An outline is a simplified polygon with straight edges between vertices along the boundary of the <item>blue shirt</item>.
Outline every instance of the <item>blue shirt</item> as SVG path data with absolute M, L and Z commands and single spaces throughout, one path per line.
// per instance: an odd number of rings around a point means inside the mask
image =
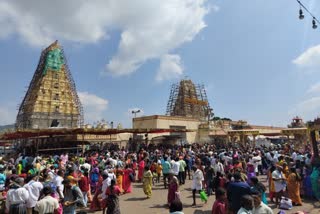
M 22 159 L 22 164 L 23 168 L 26 168 L 27 162 L 27 160 L 26 159 Z
M 169 174 L 171 168 L 171 164 L 167 161 L 166 161 L 162 164 L 163 170 L 162 168 L 163 174 Z
M 228 200 L 231 205 L 232 210 L 235 212 L 236 212 L 241 208 L 240 203 L 242 196 L 246 195 L 250 195 L 251 191 L 250 186 L 245 182 L 231 182 L 228 186 L 227 190 L 227 194 Z
M 192 159 L 190 158 L 186 158 L 184 159 L 189 170 L 191 170 L 193 163 L 192 164 Z
M 0 173 L 0 184 L 5 184 L 6 179 L 6 175 L 2 173 Z

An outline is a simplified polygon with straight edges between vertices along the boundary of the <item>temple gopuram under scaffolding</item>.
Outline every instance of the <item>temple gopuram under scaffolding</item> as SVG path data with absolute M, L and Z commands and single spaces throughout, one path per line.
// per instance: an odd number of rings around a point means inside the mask
M 208 143 L 212 142 L 217 143 L 221 142 L 236 141 L 245 142 L 248 136 L 252 137 L 254 142 L 257 136 L 261 135 L 274 136 L 281 136 L 283 127 L 262 126 L 252 125 L 242 120 L 234 121 L 228 118 L 224 118 L 214 117 L 213 110 L 209 104 L 206 92 L 204 85 L 198 84 L 194 84 L 192 80 L 188 79 L 182 79 L 178 84 L 173 84 L 170 93 L 166 111 L 166 115 L 155 115 L 133 118 L 133 127 L 138 129 L 143 128 L 187 130 L 192 130 L 192 132 L 188 132 L 178 133 L 172 132 L 167 135 L 162 135 L 154 134 L 147 136 L 154 141 L 161 142 L 184 143 Z
M 109 127 L 105 124 L 100 124 L 95 127 L 89 125 L 83 125 L 83 111 L 71 73 L 68 68 L 67 62 L 62 48 L 57 41 L 42 51 L 38 65 L 24 98 L 20 106 L 16 120 L 16 131 L 5 133 L 0 135 L 0 140 L 6 141 L 10 141 L 15 144 L 15 151 L 24 154 L 51 153 L 53 152 L 57 154 L 67 151 L 84 153 L 85 151 L 95 149 L 102 149 L 105 147 L 118 147 L 125 146 L 133 134 L 157 133 L 172 132 L 176 130 L 162 129 L 123 129 L 118 124 L 117 128 Z M 180 132 L 186 132 L 186 130 L 177 130 Z
M 40 136 L 42 130 L 55 129 L 59 128 L 68 129 L 80 128 L 83 124 L 83 109 L 70 71 L 68 67 L 66 58 L 62 47 L 56 41 L 42 51 L 38 65 L 24 98 L 19 108 L 15 126 L 17 131 L 36 132 L 39 136 L 36 137 L 26 138 L 22 135 L 19 145 L 23 153 L 28 153 L 68 149 L 79 149 L 79 135 L 61 135 L 57 136 L 51 135 Z M 83 140 L 86 136 L 82 136 Z M 82 143 L 87 144 L 87 142 Z
M 124 129 L 119 126 L 117 128 L 109 127 L 105 124 L 100 124 L 95 127 L 88 125 L 83 126 L 83 110 L 62 48 L 57 41 L 41 52 L 39 63 L 25 96 L 19 108 L 16 123 L 16 131 L 0 134 L 0 139 L 5 143 L 11 141 L 20 146 L 15 147 L 15 151 L 25 154 L 46 153 L 60 153 L 65 151 L 82 152 L 90 151 L 95 148 L 101 149 L 111 146 L 129 146 L 134 151 L 138 149 L 140 144 L 153 144 L 162 143 L 177 144 L 212 143 L 239 142 L 243 144 L 249 140 L 255 144 L 257 138 L 266 137 L 286 138 L 288 142 L 292 139 L 298 140 L 302 146 L 308 141 L 309 130 L 302 122 L 301 118 L 294 118 L 293 123 L 288 128 L 280 127 L 252 125 L 243 120 L 234 121 L 228 118 L 213 117 L 213 110 L 210 106 L 204 85 L 195 84 L 189 79 L 183 79 L 179 83 L 172 85 L 166 110 L 165 115 L 152 115 L 132 118 L 132 129 Z M 141 111 L 131 111 L 136 114 Z
M 175 116 L 190 117 L 201 120 L 207 120 L 208 116 L 210 116 L 212 110 L 209 104 L 204 86 L 205 85 L 195 85 L 190 79 L 184 79 L 186 80 L 181 80 L 179 84 L 173 84 L 171 90 L 169 99 L 167 107 L 166 115 L 171 116 Z
M 76 87 L 66 61 L 62 47 L 56 41 L 44 50 L 42 51 L 38 65 L 34 75 L 29 86 L 26 94 L 19 108 L 19 109 L 16 121 L 16 127 L 18 130 L 29 129 L 44 129 L 53 127 L 76 128 L 83 124 L 83 112 L 81 103 L 77 94 Z

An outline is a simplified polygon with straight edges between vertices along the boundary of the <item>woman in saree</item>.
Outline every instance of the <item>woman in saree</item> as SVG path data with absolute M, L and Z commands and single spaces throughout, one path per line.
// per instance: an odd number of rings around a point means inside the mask
M 138 155 L 138 162 L 142 161 L 144 158 L 144 151 L 145 150 L 141 149 Z
M 152 180 L 153 176 L 152 173 L 148 167 L 147 166 L 144 168 L 145 170 L 143 177 L 143 190 L 144 192 L 147 196 L 147 198 L 150 198 L 152 194 Z
M 283 170 L 282 171 L 286 178 L 288 178 L 289 174 L 291 174 L 290 170 L 289 169 L 288 164 L 285 162 L 283 162 L 282 165 Z
M 143 159 L 139 162 L 138 169 L 138 181 L 141 182 L 142 181 L 145 165 L 145 161 Z
M 92 201 L 90 205 L 90 211 L 100 211 L 102 208 L 101 200 L 102 186 L 103 179 L 101 175 L 99 175 L 99 179 L 97 184 L 95 188 L 94 197 L 93 195 Z
M 311 180 L 312 187 L 313 193 L 313 194 L 317 200 L 320 200 L 320 172 L 318 167 L 314 167 L 312 172 L 310 176 Z
M 99 169 L 100 168 L 97 167 L 93 168 L 93 169 L 90 174 L 90 185 L 92 193 L 95 193 L 96 191 L 97 186 L 99 181 L 100 173 L 99 174 Z
M 132 156 L 129 154 L 127 157 L 126 164 L 129 165 L 127 164 L 132 164 Z
M 272 172 L 277 168 L 273 165 L 272 165 L 269 170 L 268 173 L 268 177 L 269 191 L 269 195 L 271 202 L 274 202 L 273 199 L 275 196 L 275 187 L 274 182 L 272 178 Z
M 116 185 L 116 181 L 115 180 L 111 180 L 111 185 L 107 188 L 106 193 L 107 197 L 106 201 L 107 199 L 106 205 L 107 203 L 107 214 L 120 214 L 120 209 L 119 200 L 118 196 L 120 195 L 120 190 L 119 186 Z
M 123 187 L 122 189 L 123 183 L 123 176 L 124 172 L 123 171 L 119 166 L 118 164 L 116 167 L 115 175 L 116 173 L 117 184 L 120 189 L 120 192 L 123 193 Z
M 307 167 L 304 179 L 303 180 L 303 190 L 304 196 L 311 198 L 313 197 L 313 193 L 312 189 L 311 178 L 310 176 L 312 172 L 312 168 L 308 167 Z
M 261 200 L 264 204 L 268 205 L 268 203 L 266 195 L 266 187 L 259 181 L 257 177 L 251 177 L 250 180 L 251 187 L 251 191 L 253 192 L 255 191 L 260 193 Z
M 127 164 L 125 167 L 123 177 L 122 188 L 125 194 L 126 193 L 130 193 L 132 192 L 132 188 L 131 183 L 130 174 L 135 175 L 133 169 L 131 167 L 132 165 L 131 164 Z
M 287 185 L 288 197 L 292 200 L 293 204 L 293 205 L 297 205 L 301 206 L 302 204 L 301 198 L 300 195 L 300 185 L 301 179 L 300 175 L 296 173 L 296 169 L 295 168 L 291 168 L 290 171 L 290 173 L 287 179 Z
M 170 206 L 172 202 L 176 199 L 178 192 L 179 186 L 177 177 L 172 174 L 174 173 L 170 173 L 169 176 L 170 181 L 169 184 L 167 200 L 169 206 Z
M 254 165 L 250 162 L 248 162 L 247 165 L 247 171 L 246 169 L 247 173 L 247 180 L 248 178 L 247 182 L 249 183 L 251 182 L 251 178 L 255 177 L 255 169 Z

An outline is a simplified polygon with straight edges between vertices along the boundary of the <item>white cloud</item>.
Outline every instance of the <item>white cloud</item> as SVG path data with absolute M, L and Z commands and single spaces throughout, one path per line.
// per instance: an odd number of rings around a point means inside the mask
M 311 94 L 312 93 L 320 93 L 320 82 L 319 82 L 317 83 L 316 83 L 310 87 L 307 91 L 307 93 Z
M 298 104 L 298 105 L 289 112 L 290 116 L 297 116 L 297 115 L 302 117 L 306 120 L 310 120 L 316 118 L 320 113 L 320 97 L 314 97 L 307 99 Z
M 292 108 L 289 112 L 289 116 L 293 117 L 295 116 L 299 116 L 303 118 L 305 120 L 312 120 L 315 118 L 320 116 L 320 96 L 316 96 L 320 91 L 320 82 L 319 82 L 310 86 L 306 93 L 306 95 L 310 96 L 311 97 L 307 98 Z
M 320 45 L 319 45 L 309 48 L 299 56 L 295 59 L 294 58 L 293 63 L 299 66 L 299 67 L 311 69 L 319 69 L 320 67 Z
M 0 107 L 0 125 L 5 125 L 14 124 L 15 122 L 17 112 L 11 109 L 12 108 L 5 107 L 1 106 L 3 107 Z
M 195 37 L 206 25 L 204 21 L 205 15 L 210 11 L 217 11 L 218 7 L 208 4 L 206 0 L 138 0 L 134 1 L 128 0 L 67 0 L 44 1 L 34 0 L 23 1 L 19 0 L 0 0 L 0 38 L 4 38 L 14 34 L 30 45 L 39 46 L 45 46 L 57 39 L 83 43 L 95 43 L 108 38 L 108 33 L 115 29 L 121 31 L 121 39 L 116 53 L 106 65 L 106 72 L 116 75 L 127 75 L 136 71 L 142 64 L 151 59 L 156 59 L 173 51 L 184 43 L 192 41 Z
M 209 10 L 205 5 L 205 0 L 167 0 L 151 1 L 147 0 L 145 1 L 140 1 L 147 5 L 136 9 L 138 10 L 136 16 L 137 17 L 129 17 L 133 20 L 126 20 L 127 25 L 122 33 L 120 42 L 117 54 L 113 57 L 107 65 L 107 70 L 113 74 L 120 75 L 130 74 L 136 70 L 147 60 L 160 57 L 168 53 L 186 42 L 192 41 L 195 36 L 206 26 L 203 19 Z
M 105 33 L 103 21 L 99 18 L 99 14 L 92 13 L 93 8 L 90 8 L 89 2 L 84 0 L 71 0 L 65 1 L 63 0 L 49 1 L 27 0 L 29 1 L 11 0 L 0 0 L 0 28 L 5 27 L 1 31 L 3 35 L 17 34 L 24 41 L 33 46 L 45 46 L 51 43 L 56 39 L 62 39 L 77 42 L 82 42 L 87 43 L 96 42 L 104 37 Z M 99 7 L 102 1 L 96 1 L 95 6 Z M 6 26 L 13 26 L 9 28 Z M 91 14 L 89 15 L 91 9 Z
M 220 9 L 220 7 L 216 5 L 211 5 L 210 8 L 210 10 L 215 11 L 213 12 L 218 12 Z
M 97 96 L 98 95 L 91 94 L 87 92 L 79 92 L 78 95 L 80 99 L 84 109 L 84 113 L 86 122 L 90 122 L 99 121 L 103 119 L 103 117 L 104 113 L 108 106 L 109 101 L 105 99 Z
M 157 72 L 156 79 L 158 81 L 168 80 L 180 77 L 183 73 L 183 66 L 181 62 L 181 59 L 179 55 L 171 55 L 167 54 L 163 56 L 162 55 L 159 68 Z

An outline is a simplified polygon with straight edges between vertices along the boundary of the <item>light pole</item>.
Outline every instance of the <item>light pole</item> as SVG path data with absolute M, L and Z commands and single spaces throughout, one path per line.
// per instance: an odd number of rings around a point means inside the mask
M 136 139 L 137 135 L 136 133 L 133 133 L 133 140 L 132 138 L 133 142 L 133 143 L 135 146 L 134 150 L 137 150 L 137 145 L 134 143 L 136 143 Z M 139 109 L 137 110 L 132 110 L 132 114 L 134 114 L 134 118 L 136 118 L 136 114 L 141 112 L 141 110 Z M 135 128 L 134 125 L 134 120 L 133 118 L 132 123 L 133 128 Z
M 134 119 L 136 116 L 136 114 L 141 112 L 141 110 L 139 109 L 137 110 L 132 110 L 132 114 L 134 114 Z
M 110 123 L 110 128 L 113 129 L 113 124 L 114 124 L 112 120 Z M 111 137 L 112 137 L 110 132 L 110 144 L 111 142 Z

